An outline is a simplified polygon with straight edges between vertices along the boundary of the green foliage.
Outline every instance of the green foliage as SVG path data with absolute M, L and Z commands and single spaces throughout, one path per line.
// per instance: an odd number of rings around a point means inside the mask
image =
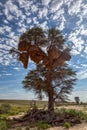
M 57 109 L 56 112 L 60 114 L 62 115 L 60 116 L 69 115 L 74 116 L 79 118 L 83 120 L 87 120 L 87 114 L 86 114 L 80 110 L 72 109 L 67 109 L 63 108 L 61 109 Z
M 10 104 L 5 104 L 7 103 L 3 104 L 2 104 L 0 108 L 1 113 L 9 113 L 9 112 L 11 108 Z
M 10 111 L 10 115 L 16 115 L 20 113 L 25 112 L 28 110 L 29 110 L 29 106 L 27 105 L 13 105 L 11 110 Z
M 4 120 L 0 120 L 0 130 L 7 130 L 8 128 L 7 122 Z
M 8 119 L 10 115 L 11 116 L 16 115 L 18 114 L 25 113 L 30 110 L 29 106 L 27 105 L 22 105 L 18 104 L 20 105 L 16 104 L 14 105 L 10 105 L 11 107 L 9 111 L 7 112 L 9 113 L 4 113 L 0 114 L 0 119 Z
M 42 121 L 41 121 L 36 124 L 38 125 L 36 125 L 38 130 L 44 130 L 51 127 L 50 125 Z
M 0 114 L 0 120 L 6 120 L 9 116 L 9 114 L 8 113 L 4 114 L 6 113 L 2 114 Z
M 71 126 L 72 125 L 68 122 L 65 122 L 64 125 L 64 127 L 69 129 Z
M 26 126 L 25 130 L 30 130 L 30 127 L 28 126 Z
M 4 113 L 0 114 L 0 118 L 1 120 L 5 120 L 9 118 L 9 116 L 14 116 L 18 114 L 22 114 L 28 112 L 33 108 L 34 104 L 34 100 L 30 101 L 26 100 L 28 101 L 24 101 L 20 100 L 22 101 L 18 100 L 20 101 L 13 100 L 13 103 L 12 101 L 8 101 L 8 102 L 10 104 L 11 108 L 8 113 Z M 37 101 L 36 104 L 38 107 L 39 108 L 43 108 L 45 104 L 46 106 L 47 104 L 47 102 L 45 101 Z M 6 101 L 0 101 L 1 106 L 3 104 L 8 104 L 6 103 L 7 101 Z M 30 105 L 31 104 L 33 105 Z
M 56 67 L 52 69 L 51 78 L 51 85 L 53 89 L 54 93 L 53 98 L 54 96 L 54 100 L 61 101 L 66 101 L 68 98 L 68 93 L 69 95 L 72 90 L 74 83 L 75 85 L 76 77 L 75 79 L 76 74 L 72 69 L 68 67 L 69 66 L 65 64 L 65 65 L 60 67 Z M 46 67 L 41 63 L 39 64 L 37 64 L 36 69 L 29 72 L 25 78 L 22 83 L 23 83 L 25 89 L 29 90 L 33 90 L 38 97 L 41 98 L 43 97 L 42 93 L 43 95 L 43 91 L 46 95 L 46 96 L 50 95 L 47 93 L 49 92 L 48 89 L 48 85 L 46 79 L 47 81 L 46 76 L 46 75 L 48 71 Z
M 80 119 L 85 119 L 87 115 L 85 114 L 80 110 L 70 109 L 71 110 L 67 110 L 67 114 L 78 116 Z
M 22 128 L 20 127 L 15 130 L 22 130 Z

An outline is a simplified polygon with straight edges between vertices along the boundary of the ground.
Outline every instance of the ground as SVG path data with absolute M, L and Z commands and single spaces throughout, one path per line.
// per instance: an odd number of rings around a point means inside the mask
M 87 130 L 87 123 L 83 123 L 78 125 L 77 125 L 70 128 L 68 129 L 71 130 Z M 53 128 L 46 129 L 49 130 L 69 130 L 63 127 L 55 127 Z
M 27 110 L 28 110 L 30 104 L 31 106 L 31 102 L 33 102 L 34 101 L 28 102 L 30 101 L 4 101 L 5 102 L 3 103 L 7 103 L 11 104 L 11 114 L 13 113 L 17 113 L 15 115 L 10 115 L 9 118 L 12 119 L 15 117 L 15 118 L 19 118 L 19 117 L 24 115 L 26 111 Z M 58 106 L 55 106 L 55 109 L 59 108 L 58 109 L 64 108 L 69 109 L 75 109 L 80 110 L 85 113 L 87 114 L 87 104 L 82 104 L 78 105 L 74 104 L 62 104 Z M 58 127 L 53 127 L 46 130 L 87 130 L 87 123 L 85 122 L 82 123 L 77 125 L 73 125 L 75 126 L 69 128 L 69 129 L 64 128 L 66 127 L 60 127 L 62 126 Z M 37 106 L 38 104 L 39 108 L 43 108 L 45 104 L 47 107 L 47 102 L 39 102 L 39 105 L 37 101 Z M 11 128 L 8 130 L 17 130 L 17 128 Z M 26 127 L 22 127 L 21 126 L 22 130 L 26 130 Z M 29 130 L 36 130 L 36 128 L 32 128 Z M 0 102 L 2 105 L 3 101 L 1 102 Z
M 68 129 L 67 129 L 64 127 L 53 127 L 46 130 L 87 130 L 87 124 L 85 123 L 83 123 L 72 127 Z M 38 130 L 36 128 L 32 128 L 29 130 Z M 22 130 L 25 130 L 25 127 L 23 127 Z M 17 130 L 15 129 L 8 129 L 11 130 Z

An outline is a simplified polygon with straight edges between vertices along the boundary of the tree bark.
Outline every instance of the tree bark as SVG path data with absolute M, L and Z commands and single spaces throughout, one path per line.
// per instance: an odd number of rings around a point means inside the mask
M 48 94 L 48 110 L 53 113 L 54 111 L 54 102 L 53 95 L 50 91 Z
M 48 68 L 47 75 L 47 79 L 48 93 L 48 109 L 52 115 L 53 112 L 54 114 L 54 98 L 53 97 L 54 93 L 52 85 L 51 74 L 51 68 Z

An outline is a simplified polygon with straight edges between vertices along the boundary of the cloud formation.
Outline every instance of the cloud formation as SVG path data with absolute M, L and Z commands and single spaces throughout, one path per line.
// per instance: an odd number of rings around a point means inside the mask
M 0 64 L 5 65 L 10 65 L 17 60 L 13 60 L 12 56 L 8 54 L 9 49 L 13 47 L 17 47 L 19 39 L 19 36 L 28 29 L 34 26 L 39 26 L 45 29 L 49 28 L 50 27 L 54 27 L 54 26 L 60 29 L 67 40 L 67 43 L 69 43 L 72 49 L 72 53 L 73 57 L 71 61 L 71 65 L 76 69 L 81 71 L 77 73 L 79 78 L 81 74 L 85 73 L 83 78 L 87 78 L 87 73 L 86 75 L 87 70 L 87 66 L 83 66 L 87 64 L 87 44 L 86 46 L 87 38 L 87 2 L 83 0 L 57 0 L 53 1 L 49 0 L 38 0 L 38 3 L 37 0 L 17 0 L 13 1 L 9 0 L 8 1 L 0 2 L 0 9 L 1 7 L 0 17 L 1 21 L 0 22 Z

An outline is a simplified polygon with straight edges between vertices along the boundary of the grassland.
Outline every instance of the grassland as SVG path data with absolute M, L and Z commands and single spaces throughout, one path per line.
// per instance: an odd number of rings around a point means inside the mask
M 35 103 L 36 105 L 39 109 L 43 109 L 45 106 L 47 109 L 47 101 L 43 101 L 31 100 L 0 100 L 0 106 L 1 108 L 2 104 L 9 104 L 11 107 L 9 113 L 5 114 L 7 113 L 3 114 L 0 114 L 0 118 L 7 117 L 19 114 L 24 113 L 28 111 L 32 108 Z M 63 104 L 65 103 L 61 104 L 63 103 L 59 104 L 57 102 L 57 105 L 55 105 L 55 110 L 58 109 L 64 108 L 67 109 L 73 109 L 80 110 L 85 113 L 87 114 L 87 104 L 79 104 L 71 103 L 67 103 Z
M 30 110 L 33 106 L 33 105 L 37 104 L 36 105 L 39 109 L 43 109 L 45 105 L 47 109 L 47 101 L 42 101 L 26 100 L 0 100 L 0 109 L 2 106 L 2 104 L 9 104 L 10 106 L 10 108 L 8 112 L 0 114 L 0 120 L 3 125 L 3 120 L 5 120 L 12 117 L 16 117 L 24 114 L 28 111 L 30 111 Z M 84 117 L 82 116 L 86 117 L 86 122 L 87 120 L 87 116 L 84 116 L 87 115 L 87 104 L 80 104 L 70 103 L 67 103 L 63 104 L 59 104 L 55 105 L 55 112 L 59 113 L 58 112 L 63 114 L 64 116 L 64 113 L 70 114 L 74 114 L 78 116 L 79 115 L 80 115 L 82 119 Z M 43 126 L 43 124 L 39 124 L 39 126 Z M 66 124 L 67 126 L 67 123 Z M 46 127 L 46 124 L 45 125 Z
M 2 106 L 2 104 L 9 104 L 10 105 L 10 109 L 9 112 L 8 112 L 1 114 L 0 115 L 0 119 L 4 119 L 12 116 L 15 117 L 13 116 L 17 115 L 15 116 L 20 115 L 27 112 L 28 111 L 34 106 L 35 103 L 37 107 L 38 105 L 38 108 L 44 108 L 42 107 L 47 106 L 47 102 L 45 101 L 40 101 L 26 100 L 0 100 L 0 109 Z
M 9 100 L 5 99 L 7 100 L 0 100 L 0 105 L 3 103 L 7 103 L 13 105 L 24 105 L 29 106 L 32 102 L 34 102 L 32 103 L 37 102 L 35 103 L 41 107 L 44 107 L 42 106 L 47 105 L 47 101 L 43 101 L 31 100 Z

